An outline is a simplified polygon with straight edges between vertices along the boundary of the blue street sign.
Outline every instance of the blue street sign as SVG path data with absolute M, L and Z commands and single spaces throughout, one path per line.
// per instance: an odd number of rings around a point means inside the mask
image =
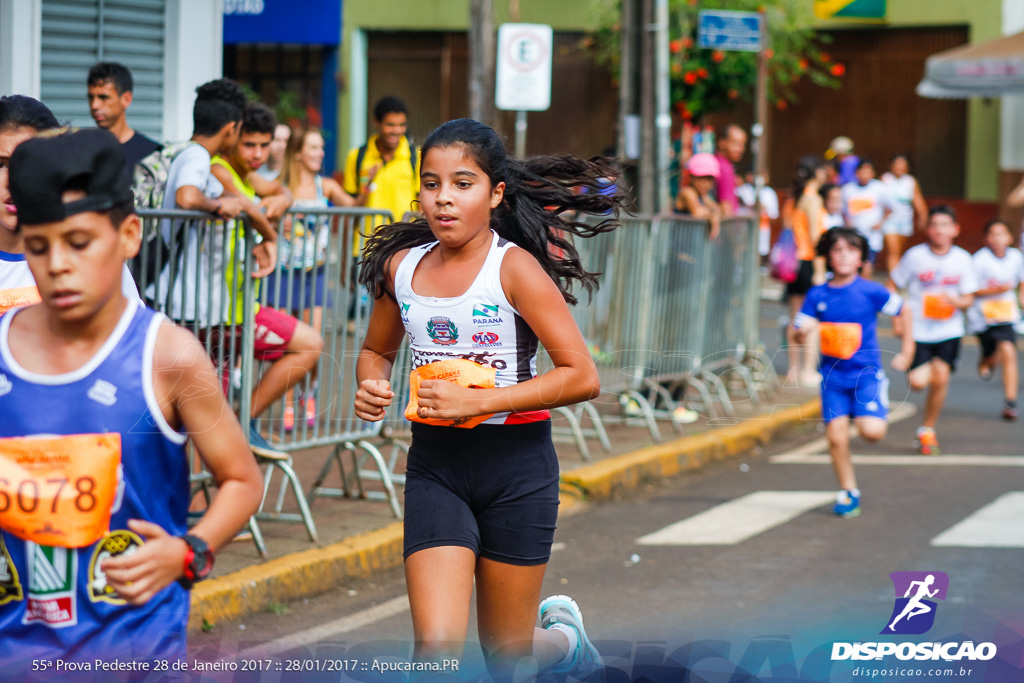
M 698 48 L 756 52 L 762 50 L 761 14 L 754 12 L 746 12 L 719 10 L 701 10 L 698 15 Z

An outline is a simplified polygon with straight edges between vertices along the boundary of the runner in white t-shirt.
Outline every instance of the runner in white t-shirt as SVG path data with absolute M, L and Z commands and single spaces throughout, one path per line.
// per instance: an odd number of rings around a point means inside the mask
M 913 337 L 917 347 L 908 376 L 911 388 L 917 391 L 928 389 L 922 425 L 916 433 L 921 454 L 938 453 L 938 444 L 934 430 L 948 391 L 950 375 L 956 368 L 961 339 L 965 333 L 963 311 L 972 305 L 978 286 L 970 254 L 952 243 L 960 231 L 953 209 L 945 204 L 931 208 L 926 234 L 926 243 L 910 248 L 891 273 L 889 285 L 891 290 L 904 289 L 911 308 Z
M 893 211 L 893 203 L 890 195 L 884 184 L 876 179 L 873 162 L 869 159 L 863 159 L 857 163 L 856 181 L 843 186 L 843 197 L 846 215 L 852 226 L 857 228 L 868 240 L 870 250 L 869 263 L 865 265 L 862 275 L 870 280 L 876 258 L 883 247 L 882 224 Z
M 1002 363 L 1003 371 L 1004 406 L 1002 412 L 1003 419 L 1012 421 L 1017 419 L 1018 369 L 1015 326 L 1021 319 L 1018 300 L 1024 301 L 1024 256 L 1020 250 L 1012 247 L 1013 237 L 1008 226 L 1000 220 L 991 220 L 985 225 L 986 246 L 974 254 L 973 262 L 979 286 L 974 303 L 968 311 L 968 330 L 978 335 L 982 350 L 979 373 L 983 379 L 990 379 L 996 366 Z

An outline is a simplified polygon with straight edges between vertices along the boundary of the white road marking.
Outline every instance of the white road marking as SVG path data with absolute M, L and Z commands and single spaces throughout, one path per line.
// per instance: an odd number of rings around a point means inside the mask
M 815 455 L 828 452 L 828 445 L 827 438 L 820 437 L 787 452 L 769 457 L 769 463 L 805 463 L 798 459 L 789 459 L 793 456 Z M 890 425 L 906 419 L 916 414 L 917 409 L 914 404 L 902 403 L 889 414 L 888 421 Z M 851 423 L 850 430 L 851 441 L 858 436 L 858 431 L 855 425 Z
M 400 614 L 411 609 L 407 595 L 396 598 L 364 610 L 315 627 L 294 633 L 245 650 L 236 656 L 240 659 L 251 659 L 275 656 L 296 648 L 315 644 L 335 636 L 351 632 L 380 620 Z
M 854 465 L 920 466 L 987 466 L 1024 467 L 1024 455 L 943 455 L 933 456 L 898 454 L 887 455 L 883 454 L 861 455 L 853 454 L 851 458 Z M 777 464 L 816 464 L 827 465 L 831 464 L 830 456 L 818 454 L 801 454 L 787 453 L 771 457 L 770 462 Z
M 783 524 L 812 509 L 834 501 L 836 493 L 817 491 L 758 491 L 715 507 L 637 539 L 639 545 L 734 545 L 779 525 Z
M 1024 492 L 1005 493 L 990 503 L 932 539 L 931 546 L 1024 548 Z

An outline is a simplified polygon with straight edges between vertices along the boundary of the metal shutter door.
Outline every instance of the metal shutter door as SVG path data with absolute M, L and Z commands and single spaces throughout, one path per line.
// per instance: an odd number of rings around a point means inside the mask
M 165 0 L 42 0 L 41 97 L 61 122 L 68 122 L 76 126 L 90 127 L 94 125 L 88 109 L 86 80 L 89 68 L 98 61 L 118 61 L 133 71 L 134 97 L 128 112 L 129 125 L 158 141 L 162 139 Z

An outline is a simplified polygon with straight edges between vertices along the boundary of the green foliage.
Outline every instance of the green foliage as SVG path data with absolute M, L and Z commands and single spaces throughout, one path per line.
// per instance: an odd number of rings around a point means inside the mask
M 201 629 L 204 633 L 208 633 L 213 631 L 215 627 L 215 624 L 204 617 L 202 622 Z
M 794 86 L 806 77 L 819 86 L 836 88 L 845 70 L 843 65 L 834 63 L 821 46 L 831 42 L 830 36 L 814 32 L 813 26 L 812 3 L 805 0 L 669 0 L 670 74 L 672 103 L 685 119 L 699 119 L 703 114 L 731 108 L 736 101 L 751 99 L 756 78 L 757 59 L 755 53 L 701 49 L 696 47 L 698 12 L 702 9 L 720 9 L 763 12 L 768 23 L 768 46 L 769 100 L 781 109 L 796 101 Z M 621 0 L 600 0 L 598 11 L 598 28 L 585 38 L 585 46 L 591 48 L 599 62 L 605 64 L 619 77 L 621 18 Z
M 294 127 L 299 124 L 305 124 L 307 117 L 306 110 L 299 104 L 299 95 L 294 92 L 286 91 L 277 93 L 277 102 L 272 108 L 278 121 Z M 242 86 L 248 101 L 261 102 L 260 95 L 248 84 L 243 83 Z
M 279 616 L 283 615 L 289 611 L 291 611 L 287 605 L 280 603 L 273 602 L 268 605 L 268 610 L 269 612 Z

